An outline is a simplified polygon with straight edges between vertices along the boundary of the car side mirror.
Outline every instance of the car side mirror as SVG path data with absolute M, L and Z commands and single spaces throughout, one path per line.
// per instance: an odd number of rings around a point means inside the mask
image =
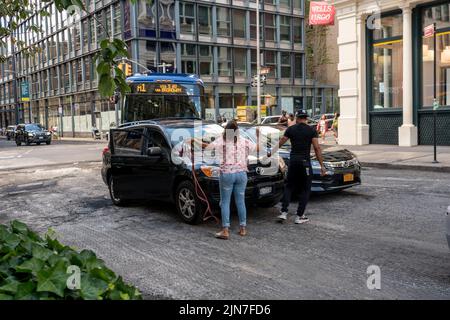
M 150 156 L 160 156 L 162 155 L 162 151 L 160 147 L 151 147 L 147 149 L 147 155 Z

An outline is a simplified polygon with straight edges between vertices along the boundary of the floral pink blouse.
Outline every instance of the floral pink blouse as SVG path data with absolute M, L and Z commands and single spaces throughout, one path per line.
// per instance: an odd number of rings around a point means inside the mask
M 245 171 L 248 171 L 248 156 L 256 151 L 256 144 L 249 140 L 242 137 L 239 137 L 236 144 L 231 142 L 225 143 L 222 136 L 219 137 L 207 147 L 214 150 L 216 159 L 220 161 L 220 171 L 223 173 L 233 173 Z

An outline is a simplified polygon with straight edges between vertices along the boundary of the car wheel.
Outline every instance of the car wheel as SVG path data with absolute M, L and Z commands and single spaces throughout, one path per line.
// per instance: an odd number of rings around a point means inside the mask
M 51 144 L 51 141 L 46 141 L 46 144 L 49 145 Z
M 124 206 L 126 205 L 126 201 L 124 201 L 115 191 L 114 184 L 114 180 L 111 176 L 108 181 L 108 186 L 111 199 L 114 205 L 119 206 Z
M 11 137 L 9 136 L 7 136 L 7 140 L 10 141 L 11 139 Z
M 21 142 L 17 140 L 16 139 L 16 144 L 17 146 L 21 146 Z
M 42 143 L 38 142 L 35 144 L 39 145 Z
M 184 222 L 191 224 L 198 224 L 202 221 L 203 215 L 203 207 L 200 201 L 196 195 L 194 186 L 192 182 L 188 181 L 182 181 L 178 186 L 176 190 L 175 198 L 175 202 L 178 214 L 180 215 Z
M 26 145 L 29 146 L 30 144 L 30 142 L 27 138 L 26 143 Z

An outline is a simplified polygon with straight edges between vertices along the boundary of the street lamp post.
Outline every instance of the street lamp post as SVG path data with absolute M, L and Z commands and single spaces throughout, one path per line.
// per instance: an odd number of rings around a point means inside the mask
M 257 100 L 257 123 L 260 124 L 261 122 L 261 97 L 260 76 L 261 69 L 260 66 L 260 23 L 259 4 L 259 0 L 256 0 L 256 61 L 257 67 L 256 74 L 257 72 L 256 78 Z

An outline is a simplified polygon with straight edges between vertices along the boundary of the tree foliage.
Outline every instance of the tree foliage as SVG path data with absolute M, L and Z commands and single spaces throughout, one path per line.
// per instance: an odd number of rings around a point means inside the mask
M 94 252 L 85 249 L 79 253 L 69 247 L 62 244 L 49 232 L 43 238 L 28 228 L 25 224 L 18 221 L 12 221 L 9 226 L 0 224 L 0 300 L 17 300 L 21 299 L 32 300 L 56 300 L 60 299 L 89 300 L 101 300 L 105 299 L 122 300 L 141 299 L 141 295 L 137 289 L 124 283 L 122 278 L 106 267 L 103 261 L 97 258 Z M 71 288 L 68 283 L 72 274 L 71 268 L 79 269 L 79 284 Z
M 327 47 L 327 38 L 328 26 L 324 25 L 307 25 L 305 30 L 306 42 L 305 52 L 306 58 L 307 74 L 307 78 L 317 80 L 320 74 L 320 67 L 327 64 L 331 63 L 328 52 Z M 310 0 L 306 0 L 306 12 L 309 12 Z

